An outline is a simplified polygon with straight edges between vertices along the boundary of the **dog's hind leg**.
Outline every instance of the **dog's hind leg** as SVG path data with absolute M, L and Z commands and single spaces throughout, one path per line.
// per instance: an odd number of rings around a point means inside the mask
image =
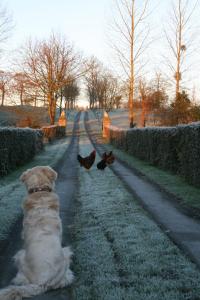
M 71 271 L 69 267 L 70 267 L 71 258 L 73 254 L 73 253 L 70 248 L 71 247 L 67 247 L 63 248 L 64 255 L 66 262 L 66 267 L 67 267 L 64 277 L 64 285 L 66 286 L 71 284 L 74 278 L 73 272 Z
M 19 267 L 23 264 L 25 255 L 25 250 L 21 249 L 23 250 L 19 250 L 15 255 L 13 258 L 14 258 L 15 263 L 18 268 L 21 268 Z
M 71 260 L 72 255 L 73 257 L 73 253 L 70 248 L 71 247 L 64 247 L 63 249 L 62 247 L 63 251 L 64 257 L 66 261 L 68 267 L 69 267 Z
M 73 282 L 74 278 L 73 272 L 69 269 L 68 268 L 65 274 L 65 285 L 69 285 Z
M 19 272 L 18 272 L 16 276 L 12 281 L 12 284 L 17 285 L 25 285 L 29 284 L 29 282 L 26 277 L 25 277 L 23 273 Z
M 20 285 L 25 285 L 29 283 L 29 282 L 25 276 L 23 272 L 24 260 L 25 255 L 25 251 L 23 250 L 19 250 L 21 251 L 18 251 L 14 257 L 15 263 L 18 269 L 18 272 L 16 276 L 12 281 L 13 284 Z

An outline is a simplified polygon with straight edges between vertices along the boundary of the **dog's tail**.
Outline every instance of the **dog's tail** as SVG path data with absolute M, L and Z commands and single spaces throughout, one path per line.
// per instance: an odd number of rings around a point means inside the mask
M 0 300 L 20 300 L 26 297 L 28 298 L 34 296 L 38 295 L 47 291 L 47 287 L 34 284 L 29 284 L 27 285 L 18 286 L 16 285 L 11 285 L 4 289 L 0 290 Z

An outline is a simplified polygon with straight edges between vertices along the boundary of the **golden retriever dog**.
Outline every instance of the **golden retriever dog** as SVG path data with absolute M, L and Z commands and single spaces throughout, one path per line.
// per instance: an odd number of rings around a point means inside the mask
M 70 284 L 73 280 L 73 273 L 69 268 L 70 264 L 70 260 L 72 253 L 69 247 L 62 248 L 61 244 L 62 234 L 62 226 L 59 214 L 59 199 L 54 190 L 55 181 L 57 177 L 57 173 L 52 168 L 45 166 L 39 166 L 28 170 L 21 175 L 20 179 L 26 186 L 28 194 L 24 201 L 23 208 L 24 213 L 22 237 L 24 241 L 24 248 L 17 253 L 14 258 L 18 269 L 18 272 L 11 285 L 0 291 L 0 300 L 18 300 L 24 297 L 30 297 L 44 292 L 51 289 L 63 288 Z

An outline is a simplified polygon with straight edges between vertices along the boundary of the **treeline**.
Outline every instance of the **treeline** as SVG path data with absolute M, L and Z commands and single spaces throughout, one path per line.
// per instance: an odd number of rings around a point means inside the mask
M 155 73 L 154 79 L 148 81 L 144 78 L 139 78 L 135 83 L 134 117 L 138 126 L 144 127 L 149 125 L 154 126 L 172 126 L 178 124 L 184 124 L 200 120 L 200 106 L 194 96 L 192 100 L 184 89 L 180 92 L 179 92 L 177 97 L 170 99 L 171 87 L 168 81 L 163 77 L 161 73 Z M 91 58 L 87 63 L 88 67 L 84 77 L 86 89 L 89 101 L 89 105 L 91 109 L 96 108 L 105 110 L 108 112 L 113 109 L 121 107 L 129 108 L 128 98 L 129 92 L 129 83 L 121 80 L 104 67 L 101 62 L 94 58 Z
M 112 44 L 122 70 L 120 77 L 107 68 L 95 58 L 84 58 L 66 38 L 52 33 L 49 38 L 37 40 L 30 40 L 19 50 L 15 59 L 15 72 L 0 71 L 0 105 L 6 105 L 5 99 L 9 99 L 8 103 L 24 105 L 43 106 L 48 109 L 50 123 L 54 125 L 57 108 L 72 109 L 76 107 L 81 90 L 85 89 L 91 109 L 98 108 L 108 111 L 121 106 L 128 106 L 130 126 L 137 122 L 137 117 L 139 113 L 140 126 L 144 127 L 148 125 L 173 125 L 200 120 L 200 106 L 195 98 L 195 92 L 192 97 L 181 82 L 185 71 L 182 65 L 188 52 L 188 44 L 183 33 L 188 31 L 185 23 L 189 22 L 197 5 L 188 6 L 188 1 L 176 0 L 172 9 L 174 19 L 171 30 L 165 30 L 168 46 L 166 47 L 167 55 L 165 60 L 170 70 L 167 81 L 161 73 L 156 73 L 152 80 L 145 80 L 143 72 L 151 54 L 149 49 L 148 38 L 149 32 L 145 33 L 146 25 L 144 21 L 148 15 L 148 0 L 144 0 L 140 8 L 139 1 L 119 0 L 116 8 L 120 22 L 115 24 L 116 28 L 112 30 L 112 36 L 117 35 L 118 39 Z M 2 10 L 0 5 L 0 51 L 2 47 L 1 42 L 8 38 L 7 34 L 11 29 L 11 22 L 6 11 Z M 143 53 L 149 51 L 147 62 Z M 114 64 L 113 69 L 117 69 Z
M 4 105 L 6 96 L 12 95 L 11 100 L 12 102 L 16 102 L 18 95 L 18 101 L 22 105 L 28 104 L 31 105 L 43 105 L 48 107 L 50 121 L 52 125 L 55 123 L 56 107 L 74 108 L 80 91 L 78 84 L 79 73 L 81 72 L 80 65 L 81 57 L 74 49 L 66 39 L 57 35 L 52 34 L 48 40 L 34 41 L 30 40 L 20 51 L 18 58 L 18 72 L 13 73 L 1 71 L 0 76 L 1 105 Z
M 36 106 L 41 105 L 48 106 L 46 99 L 45 93 L 40 90 L 37 85 L 34 85 L 32 81 L 27 78 L 27 74 L 20 72 L 11 72 L 0 70 L 0 105 L 3 106 L 6 104 L 4 99 L 8 99 L 10 104 L 15 105 L 17 102 L 21 105 L 29 105 Z M 57 104 L 60 106 L 64 103 L 67 109 L 74 108 L 76 99 L 79 94 L 79 89 L 77 81 L 72 78 L 67 81 L 63 87 L 55 93 L 55 97 L 60 98 L 60 103 Z
M 38 41 L 28 41 L 21 50 L 18 59 L 18 68 L 20 71 L 14 73 L 10 72 L 0 71 L 1 106 L 5 105 L 5 99 L 9 98 L 9 103 L 22 105 L 43 106 L 48 107 L 49 115 L 51 124 L 55 123 L 56 108 L 60 108 L 60 113 L 63 107 L 66 109 L 75 109 L 77 99 L 80 94 L 80 86 L 84 84 L 89 101 L 90 109 L 97 108 L 108 110 L 115 108 L 119 108 L 123 97 L 124 87 L 122 83 L 112 72 L 104 67 L 103 64 L 93 57 L 88 59 L 83 58 L 70 44 L 66 39 L 52 34 L 49 39 Z
M 107 111 L 123 106 L 128 108 L 129 86 L 129 81 L 123 81 L 109 70 L 103 66 L 103 64 L 95 58 L 85 59 L 75 50 L 65 38 L 52 34 L 49 39 L 38 41 L 30 41 L 21 49 L 18 64 L 21 70 L 13 73 L 12 72 L 0 71 L 1 106 L 5 105 L 5 97 L 9 98 L 9 102 L 13 104 L 20 103 L 20 105 L 44 106 L 48 108 L 50 123 L 54 125 L 57 108 L 64 109 L 72 109 L 76 107 L 76 102 L 80 93 L 80 85 L 84 83 L 89 102 L 90 109 L 99 108 Z M 168 126 L 200 120 L 200 105 L 196 103 L 195 98 L 190 99 L 186 91 L 182 90 L 173 101 L 169 100 L 170 88 L 167 80 L 164 79 L 161 73 L 156 73 L 154 78 L 149 82 L 143 78 L 139 78 L 135 83 L 135 96 L 134 107 L 135 115 L 139 110 L 140 116 L 140 126 L 144 127 L 147 125 L 164 125 Z
M 137 112 L 139 111 L 139 124 L 141 127 L 150 126 L 173 126 L 179 124 L 187 124 L 191 122 L 195 122 L 200 120 L 200 105 L 195 97 L 190 98 L 188 93 L 184 90 L 178 92 L 177 96 L 170 100 L 170 87 L 168 81 L 164 79 L 160 73 L 156 73 L 154 79 L 149 82 L 141 79 L 136 83 L 136 99 L 134 103 L 134 111 Z
M 90 109 L 96 108 L 103 109 L 108 111 L 114 108 L 119 108 L 122 101 L 123 93 L 123 87 L 122 83 L 117 77 L 113 75 L 113 73 L 104 67 L 103 64 L 93 57 L 86 62 L 87 69 L 87 73 L 86 71 L 84 78 L 86 89 L 87 94 L 89 99 L 89 103 Z

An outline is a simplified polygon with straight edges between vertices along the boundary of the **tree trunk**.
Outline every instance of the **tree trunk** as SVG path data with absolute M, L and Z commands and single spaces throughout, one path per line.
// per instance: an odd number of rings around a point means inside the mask
M 22 107 L 23 105 L 23 89 L 21 89 L 20 92 L 20 103 Z
M 181 54 L 182 36 L 182 18 L 181 7 L 181 3 L 179 0 L 179 20 L 178 37 L 177 54 L 177 65 L 175 77 L 176 77 L 176 99 L 177 101 L 179 96 L 180 90 L 180 85 L 181 75 L 180 70 Z
M 55 101 L 53 95 L 50 91 L 50 94 L 49 92 L 47 97 L 48 101 L 48 105 L 49 103 L 48 107 L 50 122 L 51 125 L 54 125 L 55 121 L 56 104 L 56 99 Z
M 146 126 L 146 117 L 147 113 L 146 108 L 146 102 L 145 104 L 146 100 L 144 97 L 142 100 L 142 105 L 141 120 L 141 126 L 144 127 Z
M 63 96 L 63 91 L 61 87 L 60 103 L 60 116 L 62 112 L 62 110 Z
M 34 97 L 34 105 L 36 108 L 37 104 L 37 94 L 35 94 Z
M 135 1 L 133 0 L 132 1 L 132 21 L 130 37 L 131 39 L 130 44 L 131 42 L 130 53 L 130 70 L 129 95 L 129 120 L 130 128 L 134 127 L 133 126 L 134 116 L 133 106 L 134 98 L 134 61 L 134 25 L 135 27 L 134 20 L 134 5 Z
M 1 96 L 2 99 L 1 106 L 4 106 L 5 94 L 5 90 L 3 88 L 2 93 L 2 98 Z

